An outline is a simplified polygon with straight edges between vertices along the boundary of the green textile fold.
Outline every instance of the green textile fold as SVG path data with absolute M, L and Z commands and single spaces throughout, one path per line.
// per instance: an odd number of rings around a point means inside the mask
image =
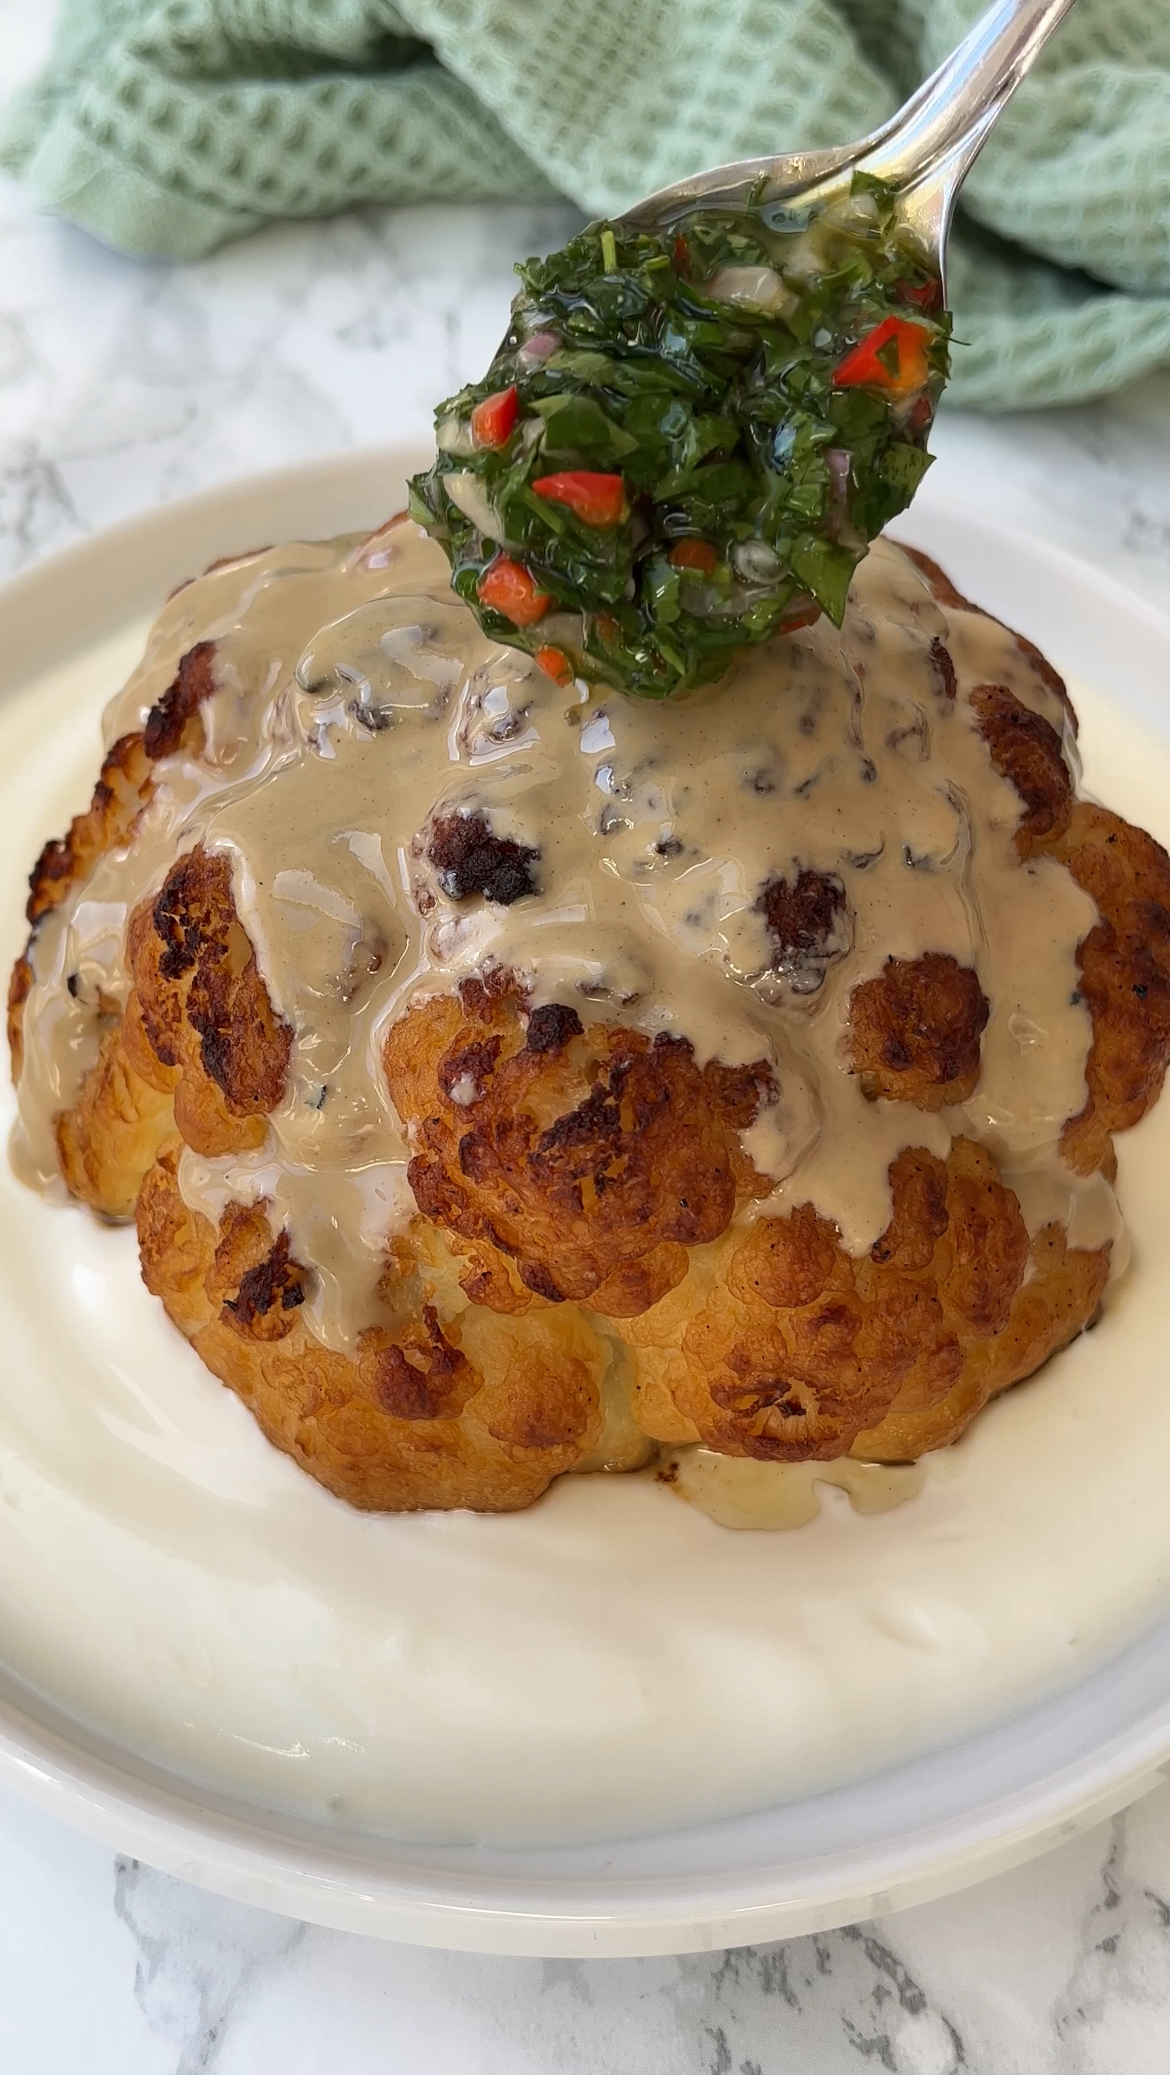
M 565 0 L 65 0 L 50 63 L 0 116 L 0 163 L 21 175 L 40 201 L 121 251 L 189 261 L 276 218 L 312 218 L 361 204 L 570 198 L 589 214 L 612 213 L 664 183 L 725 159 L 844 142 L 875 127 L 960 38 L 984 0 Z M 1106 392 L 1170 359 L 1170 5 L 1167 0 L 1079 0 L 970 174 L 953 247 L 952 296 L 959 339 L 951 394 L 958 403 L 995 409 L 1079 400 Z

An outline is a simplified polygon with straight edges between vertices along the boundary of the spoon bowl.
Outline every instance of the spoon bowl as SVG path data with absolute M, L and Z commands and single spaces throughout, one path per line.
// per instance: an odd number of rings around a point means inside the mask
M 948 60 L 884 127 L 851 146 L 727 164 L 658 191 L 620 218 L 589 225 L 555 255 L 525 263 L 508 330 L 484 379 L 439 407 L 435 466 L 412 484 L 412 513 L 445 547 L 457 588 L 494 637 L 524 649 L 562 681 L 604 682 L 641 697 L 666 698 L 719 676 L 742 649 L 801 628 L 823 612 L 840 625 L 852 576 L 869 543 L 911 500 L 930 458 L 926 440 L 949 369 L 944 251 L 959 185 L 1000 112 L 1073 0 L 998 0 Z
M 939 68 L 885 124 L 858 142 L 824 151 L 804 151 L 727 163 L 663 188 L 636 204 L 619 220 L 635 229 L 653 230 L 682 217 L 695 207 L 758 208 L 783 203 L 786 213 L 822 205 L 847 194 L 855 174 L 864 173 L 884 182 L 897 193 L 902 221 L 932 257 L 945 290 L 946 246 L 959 188 L 1002 110 L 1075 0 L 996 0 Z

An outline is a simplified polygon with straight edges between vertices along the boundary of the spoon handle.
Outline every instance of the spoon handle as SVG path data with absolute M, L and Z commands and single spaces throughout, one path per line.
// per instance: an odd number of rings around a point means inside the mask
M 907 212 L 924 238 L 942 248 L 958 188 L 1007 102 L 1048 39 L 1073 4 L 1073 0 L 996 0 L 954 51 L 890 121 L 870 139 L 854 164 L 903 190 Z

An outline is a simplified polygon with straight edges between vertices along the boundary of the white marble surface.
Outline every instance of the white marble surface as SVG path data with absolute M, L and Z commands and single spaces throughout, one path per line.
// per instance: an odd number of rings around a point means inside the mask
M 884 1923 L 730 1955 L 644 1962 L 519 1962 L 430 1954 L 299 1926 L 215 1899 L 113 1855 L 0 1794 L 0 2068 L 18 2075 L 300 2075 L 339 2064 L 358 2075 L 842 2075 L 866 2062 L 899 2075 L 1158 2075 L 1170 2068 L 1170 1786 L 1121 1817 L 1019 1872 Z M 478 370 L 501 330 L 512 259 L 567 227 L 569 211 L 424 209 L 276 230 L 181 273 L 122 260 L 33 211 L 13 186 L 0 186 L 0 572 L 17 568 L 108 522 L 209 483 L 339 447 L 426 431 L 432 399 Z M 1170 608 L 1170 375 L 1097 407 L 999 420 L 943 419 L 936 479 L 974 505 L 1100 561 L 1141 592 Z M 0 0 L 0 88 L 35 60 L 51 10 L 42 0 Z

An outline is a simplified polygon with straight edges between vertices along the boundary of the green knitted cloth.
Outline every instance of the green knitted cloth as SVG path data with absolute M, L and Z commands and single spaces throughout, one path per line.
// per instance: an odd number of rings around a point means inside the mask
M 21 173 L 39 199 L 113 245 L 131 253 L 189 260 L 276 217 L 312 217 L 364 203 L 570 197 L 590 214 L 617 212 L 645 192 L 712 163 L 765 152 L 839 144 L 871 130 L 956 43 L 984 0 L 66 0 L 50 64 L 0 118 L 0 162 Z M 1170 358 L 1170 0 L 1081 0 L 1005 116 L 965 186 L 963 219 L 953 245 L 952 292 L 959 338 L 952 394 L 958 402 L 990 408 L 1070 401 L 1105 392 Z

